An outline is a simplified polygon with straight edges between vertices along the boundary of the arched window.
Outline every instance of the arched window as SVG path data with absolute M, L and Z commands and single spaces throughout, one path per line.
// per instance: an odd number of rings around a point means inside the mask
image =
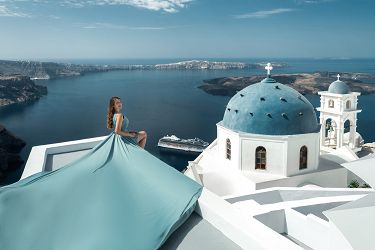
M 328 118 L 325 123 L 325 137 L 328 137 L 330 129 L 331 131 L 332 129 L 332 119 L 330 118 Z
M 260 146 L 256 148 L 256 162 L 255 169 L 266 169 L 266 149 L 264 147 Z
M 346 109 L 350 109 L 351 107 L 351 103 L 349 99 L 346 103 Z
M 346 133 L 350 132 L 350 130 L 351 124 L 349 120 L 346 120 L 344 123 L 344 133 Z
M 328 102 L 328 106 L 331 108 L 334 108 L 334 101 L 333 100 L 329 100 Z
M 229 160 L 231 159 L 231 143 L 229 138 L 227 138 L 226 141 L 226 159 L 230 159 Z
M 306 146 L 302 146 L 300 149 L 300 156 L 299 167 L 300 171 L 302 169 L 306 169 L 307 167 L 307 148 Z

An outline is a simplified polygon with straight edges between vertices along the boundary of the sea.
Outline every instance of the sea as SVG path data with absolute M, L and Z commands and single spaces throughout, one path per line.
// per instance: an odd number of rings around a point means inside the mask
M 227 96 L 216 96 L 208 94 L 198 88 L 207 79 L 232 76 L 248 76 L 256 74 L 266 74 L 266 70 L 258 69 L 235 69 L 231 70 L 132 70 L 92 73 L 83 76 L 52 80 L 37 80 L 37 84 L 47 86 L 49 93 L 38 100 L 20 104 L 0 107 L 0 124 L 4 125 L 7 129 L 27 143 L 20 154 L 25 163 L 33 146 L 109 135 L 111 131 L 106 128 L 106 117 L 109 100 L 113 95 L 121 98 L 123 105 L 123 113 L 130 119 L 129 130 L 145 130 L 148 135 L 146 150 L 171 166 L 181 171 L 188 165 L 188 161 L 195 160 L 197 154 L 164 151 L 159 149 L 157 145 L 159 139 L 166 135 L 175 135 L 181 138 L 192 138 L 197 137 L 211 143 L 216 137 L 216 123 L 222 120 L 226 104 L 231 98 Z M 265 62 L 287 63 L 286 68 L 275 68 L 271 73 L 306 73 L 319 71 L 375 73 L 375 59 L 350 59 L 346 58 L 328 59 L 290 59 L 254 58 L 250 59 L 238 58 L 197 58 L 201 60 L 254 63 Z M 375 94 L 359 96 L 358 106 L 363 111 L 359 113 L 357 130 L 367 143 L 375 141 Z M 183 58 L 167 59 L 80 59 L 48 60 L 56 62 L 84 64 L 147 64 L 170 63 L 191 59 Z M 14 170 L 8 175 L 7 184 L 18 181 L 23 171 L 24 164 L 20 169 Z M 319 95 L 305 95 L 315 108 L 319 106 Z M 375 79 L 367 79 L 368 83 L 375 83 Z

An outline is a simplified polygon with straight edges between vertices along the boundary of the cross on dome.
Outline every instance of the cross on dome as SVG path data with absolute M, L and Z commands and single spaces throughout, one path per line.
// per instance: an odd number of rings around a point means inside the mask
M 266 67 L 265 68 L 267 71 L 267 77 L 270 77 L 271 73 L 271 71 L 273 68 L 271 64 L 272 63 L 267 63 Z
M 337 79 L 339 82 L 340 78 L 340 74 L 337 74 Z

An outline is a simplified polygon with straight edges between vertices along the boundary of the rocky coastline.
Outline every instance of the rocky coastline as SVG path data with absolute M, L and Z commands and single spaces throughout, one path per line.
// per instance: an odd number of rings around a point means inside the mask
M 0 183 L 3 183 L 6 177 L 8 172 L 13 170 L 18 169 L 24 164 L 24 162 L 19 155 L 20 152 L 26 144 L 23 140 L 19 138 L 9 131 L 3 126 L 0 123 Z
M 303 94 L 316 94 L 320 91 L 326 91 L 331 83 L 336 80 L 337 72 L 318 72 L 314 73 L 288 74 L 278 74 L 272 75 L 272 78 L 281 83 L 291 87 Z M 261 81 L 266 76 L 262 75 L 253 75 L 255 76 L 241 77 L 225 77 L 206 80 L 202 81 L 205 83 L 197 87 L 208 93 L 213 95 L 232 96 L 242 89 L 250 85 Z M 349 87 L 351 91 L 361 92 L 362 95 L 375 93 L 375 84 L 368 83 L 364 83 L 363 80 L 368 79 L 375 79 L 375 74 L 361 73 L 340 73 L 341 77 L 340 80 L 344 81 Z
M 38 99 L 43 96 L 47 94 L 47 87 L 38 85 L 33 82 L 28 76 L 16 75 L 0 75 L 0 107 L 16 103 L 19 103 Z
M 119 70 L 218 70 L 241 69 L 253 69 L 264 68 L 265 63 L 260 62 L 256 63 L 228 62 L 200 60 L 191 60 L 172 63 L 160 64 L 102 64 L 104 65 L 86 64 L 56 63 L 52 62 L 24 61 L 20 61 L 0 60 L 0 74 L 7 75 L 12 75 L 16 74 L 28 76 L 33 80 L 45 80 L 69 77 L 80 76 L 89 73 L 114 71 Z M 274 68 L 279 68 L 287 66 L 285 63 L 273 63 Z
M 43 86 L 37 85 L 27 76 L 17 75 L 0 75 L 0 107 L 9 105 L 19 103 L 35 100 L 47 94 L 47 87 Z M 24 163 L 19 154 L 20 152 L 26 144 L 26 142 L 19 138 L 9 131 L 2 125 L 0 123 L 0 184 L 6 183 L 7 177 L 11 171 L 21 168 Z

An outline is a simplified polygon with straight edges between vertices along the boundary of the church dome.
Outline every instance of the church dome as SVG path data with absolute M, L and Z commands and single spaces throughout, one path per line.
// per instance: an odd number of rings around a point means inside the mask
M 311 133 L 315 133 L 320 130 L 320 126 L 317 121 L 316 113 L 311 103 L 297 91 L 292 88 L 277 82 L 273 79 L 268 77 L 260 82 L 249 86 L 243 89 L 234 95 L 227 104 L 222 123 L 223 126 L 232 130 L 237 131 L 255 134 L 276 135 L 290 135 Z
M 348 85 L 344 82 L 340 80 L 335 80 L 337 81 L 332 82 L 329 87 L 328 90 L 329 93 L 342 94 L 347 94 L 349 93 L 349 89 Z

